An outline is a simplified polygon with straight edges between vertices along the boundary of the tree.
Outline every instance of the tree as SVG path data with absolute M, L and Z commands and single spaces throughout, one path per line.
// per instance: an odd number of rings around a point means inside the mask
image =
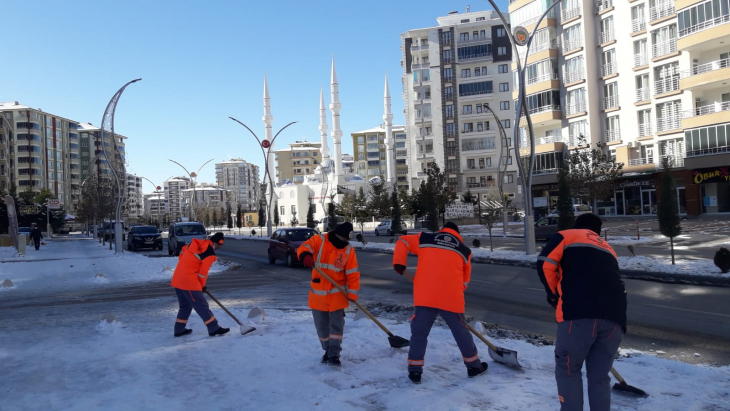
M 667 158 L 663 158 L 663 164 L 664 171 L 661 178 L 660 197 L 657 209 L 657 214 L 661 233 L 670 239 L 671 254 L 673 266 L 675 263 L 675 258 L 673 242 L 674 237 L 680 235 L 682 231 L 679 215 L 678 201 L 677 196 L 677 190 L 670 172 L 670 165 Z
M 359 192 L 355 200 L 355 204 L 354 206 L 355 210 L 354 214 L 360 226 L 361 232 L 364 230 L 364 223 L 368 218 L 372 217 L 371 211 L 368 207 L 368 200 L 364 191 L 364 187 L 360 187 Z
M 357 209 L 356 210 L 357 202 L 357 195 L 353 194 L 345 193 L 341 202 L 337 208 L 336 213 L 343 215 L 347 219 L 352 222 L 354 220 Z
M 418 203 L 417 208 L 427 216 L 427 228 L 432 231 L 438 231 L 440 226 L 439 221 L 439 213 L 444 212 L 446 207 L 452 204 L 456 199 L 456 193 L 448 187 L 446 176 L 435 162 L 429 162 L 427 169 L 427 180 L 421 184 L 417 198 Z
M 368 206 L 375 217 L 381 218 L 390 215 L 390 197 L 388 188 L 383 176 L 371 179 L 370 184 L 370 194 L 368 202 Z
M 290 223 L 292 227 L 296 227 L 299 223 L 298 219 L 296 217 L 297 214 L 296 211 L 292 211 L 292 218 L 290 222 Z
M 463 202 L 466 204 L 476 204 L 478 200 L 478 197 L 472 194 L 469 188 L 462 196 L 463 198 Z
M 394 186 L 392 190 L 391 197 L 391 229 L 394 234 L 398 234 L 401 230 L 402 225 L 401 214 L 401 205 L 399 200 L 397 187 Z
M 607 153 L 602 143 L 597 143 L 595 148 L 591 149 L 585 138 L 581 135 L 579 139 L 579 149 L 571 150 L 565 158 L 565 163 L 569 169 L 568 180 L 573 197 L 578 197 L 594 209 L 597 200 L 613 197 L 617 180 L 621 175 L 623 163 L 617 163 L 614 157 Z
M 242 210 L 240 202 L 237 206 L 236 215 L 236 226 L 239 230 L 239 236 L 240 234 L 240 230 L 242 227 Z
M 274 214 L 273 218 L 274 218 L 273 222 L 277 229 L 278 229 L 278 225 L 280 224 L 280 219 L 278 207 L 278 199 L 275 203 Z
M 411 212 L 415 219 L 422 218 L 426 213 L 425 200 L 422 198 L 426 190 L 426 185 L 425 181 L 421 181 L 418 189 L 413 188 L 410 198 L 411 208 Z
M 401 211 L 403 216 L 409 216 L 407 217 L 413 216 L 412 204 L 412 200 L 411 196 L 408 191 L 406 187 L 400 187 L 398 193 L 399 201 L 401 205 Z
M 574 210 L 571 198 L 571 192 L 568 180 L 568 170 L 565 164 L 559 169 L 558 178 L 558 196 L 557 209 L 559 217 L 558 218 L 558 230 L 565 230 L 573 227 L 575 221 Z
M 487 195 L 485 203 L 487 204 L 487 208 L 482 210 L 482 214 L 481 216 L 482 222 L 488 230 L 490 242 L 490 251 L 493 251 L 492 230 L 496 222 L 500 220 L 502 215 L 502 208 L 499 196 L 495 194 L 493 190 L 490 190 Z M 496 207 L 497 203 L 501 206 Z
M 227 222 L 226 213 L 226 209 L 225 207 L 221 207 L 220 213 L 218 221 L 218 226 L 223 227 Z
M 226 208 L 227 223 L 227 227 L 229 230 L 233 228 L 233 222 L 232 211 L 230 203 L 227 203 Z
M 266 224 L 266 211 L 265 206 L 264 204 L 260 204 L 258 212 L 258 226 L 261 228 L 265 226 Z
M 217 211 L 216 209 L 212 209 L 212 212 L 208 214 L 210 214 L 210 219 L 213 225 L 214 231 L 216 227 L 218 220 Z
M 329 231 L 333 231 L 336 227 L 337 223 L 336 214 L 335 209 L 336 211 L 336 206 L 334 201 L 336 194 L 330 194 L 330 202 L 326 205 L 328 205 L 328 227 L 324 228 Z
M 314 229 L 316 225 L 314 221 L 313 198 L 311 194 L 308 197 L 308 208 L 306 218 L 306 226 L 309 228 Z

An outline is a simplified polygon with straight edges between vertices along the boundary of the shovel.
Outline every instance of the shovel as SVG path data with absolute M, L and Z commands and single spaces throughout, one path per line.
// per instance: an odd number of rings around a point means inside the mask
M 392 348 L 403 348 L 409 346 L 410 344 L 409 340 L 393 334 L 382 324 L 366 309 L 356 300 L 350 300 L 388 335 L 388 339 L 389 343 Z M 345 289 L 337 283 L 321 270 L 317 267 L 313 267 L 321 276 L 327 280 L 349 299 L 348 295 Z
M 242 323 L 227 309 L 208 291 L 206 289 L 205 293 L 212 299 L 240 326 L 241 335 L 245 335 L 252 332 L 257 329 L 253 327 L 247 326 Z
M 518 360 L 516 351 L 496 346 L 486 339 L 482 334 L 478 332 L 469 324 L 465 323 L 466 328 L 481 340 L 488 346 L 488 354 L 494 361 L 513 367 L 522 369 L 522 367 Z M 414 280 L 413 276 L 407 272 L 403 274 L 412 281 Z
M 619 382 L 614 384 L 613 389 L 615 390 L 624 392 L 641 397 L 648 397 L 648 394 L 644 391 L 640 389 L 630 385 L 629 386 L 616 369 L 612 367 L 610 370 L 613 375 Z

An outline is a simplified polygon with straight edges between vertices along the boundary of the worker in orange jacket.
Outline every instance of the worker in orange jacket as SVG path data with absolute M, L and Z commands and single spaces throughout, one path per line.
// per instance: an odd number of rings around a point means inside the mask
M 469 331 L 465 325 L 464 310 L 465 306 L 464 293 L 470 280 L 471 268 L 471 250 L 464 244 L 457 225 L 452 222 L 447 222 L 440 232 L 400 236 L 396 243 L 393 261 L 395 271 L 401 275 L 405 272 L 408 253 L 418 256 L 418 263 L 414 280 L 414 299 L 415 313 L 411 321 L 411 334 L 408 361 L 409 380 L 420 384 L 422 375 L 428 336 L 437 315 L 441 315 L 449 327 L 461 352 L 469 378 L 484 374 L 488 367 L 487 363 L 480 361 L 475 344 Z
M 335 366 L 341 366 L 340 356 L 345 320 L 345 310 L 349 305 L 349 300 L 357 300 L 360 287 L 360 274 L 355 251 L 349 242 L 354 236 L 352 223 L 346 222 L 337 226 L 333 231 L 312 237 L 300 246 L 296 252 L 305 267 L 317 267 L 346 290 L 347 294 L 343 295 L 337 288 L 319 274 L 316 270 L 312 270 L 311 283 L 308 302 L 312 312 L 317 332 L 324 354 L 320 362 Z
M 190 243 L 182 248 L 177 266 L 174 272 L 171 284 L 175 289 L 179 303 L 179 309 L 174 329 L 174 336 L 178 337 L 190 334 L 192 330 L 185 327 L 193 308 L 203 321 L 208 330 L 209 336 L 225 335 L 230 329 L 219 326 L 217 321 L 210 309 L 203 292 L 206 291 L 206 282 L 210 268 L 217 258 L 215 253 L 224 243 L 223 233 L 217 232 L 208 240 L 193 239 Z

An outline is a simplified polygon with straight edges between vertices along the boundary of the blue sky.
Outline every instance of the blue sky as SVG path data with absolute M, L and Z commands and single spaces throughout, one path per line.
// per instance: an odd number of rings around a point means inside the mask
M 218 161 L 237 156 L 263 166 L 262 154 L 246 130 L 227 118 L 236 117 L 263 137 L 262 96 L 264 70 L 268 73 L 275 132 L 289 121 L 299 121 L 277 138 L 277 148 L 296 140 L 319 141 L 319 88 L 324 85 L 326 104 L 329 100 L 330 58 L 335 53 L 342 107 L 343 152 L 352 153 L 351 132 L 374 127 L 382 122 L 384 74 L 389 72 L 395 124 L 403 124 L 399 34 L 409 29 L 436 26 L 436 18 L 456 9 L 462 14 L 469 3 L 473 11 L 489 9 L 487 2 L 413 2 L 374 0 L 367 2 L 341 1 L 114 1 L 34 1 L 32 10 L 18 2 L 7 3 L 3 9 L 4 55 L 0 101 L 15 101 L 78 121 L 99 124 L 109 98 L 127 81 L 140 77 L 144 80 L 128 87 L 117 109 L 116 131 L 129 137 L 127 145 L 129 170 L 159 183 L 182 170 L 166 159 L 171 158 L 194 170 L 211 157 Z M 215 182 L 213 163 L 205 167 L 198 181 Z M 506 12 L 507 0 L 496 2 Z M 146 183 L 144 192 L 152 192 L 152 186 Z

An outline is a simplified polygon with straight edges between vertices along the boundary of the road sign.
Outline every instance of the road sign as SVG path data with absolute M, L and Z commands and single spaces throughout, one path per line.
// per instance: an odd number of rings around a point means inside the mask
M 525 28 L 521 26 L 516 26 L 513 32 L 513 35 L 514 39 L 517 44 L 517 45 L 522 46 L 526 45 L 529 38 L 529 33 Z
M 261 143 L 261 144 L 263 147 L 264 148 L 269 148 L 271 144 L 268 140 L 263 140 Z
M 48 199 L 47 207 L 51 210 L 55 210 L 60 209 L 60 200 L 56 199 Z
M 20 208 L 20 213 L 24 215 L 37 214 L 38 214 L 39 210 L 39 207 L 35 205 L 21 205 Z

